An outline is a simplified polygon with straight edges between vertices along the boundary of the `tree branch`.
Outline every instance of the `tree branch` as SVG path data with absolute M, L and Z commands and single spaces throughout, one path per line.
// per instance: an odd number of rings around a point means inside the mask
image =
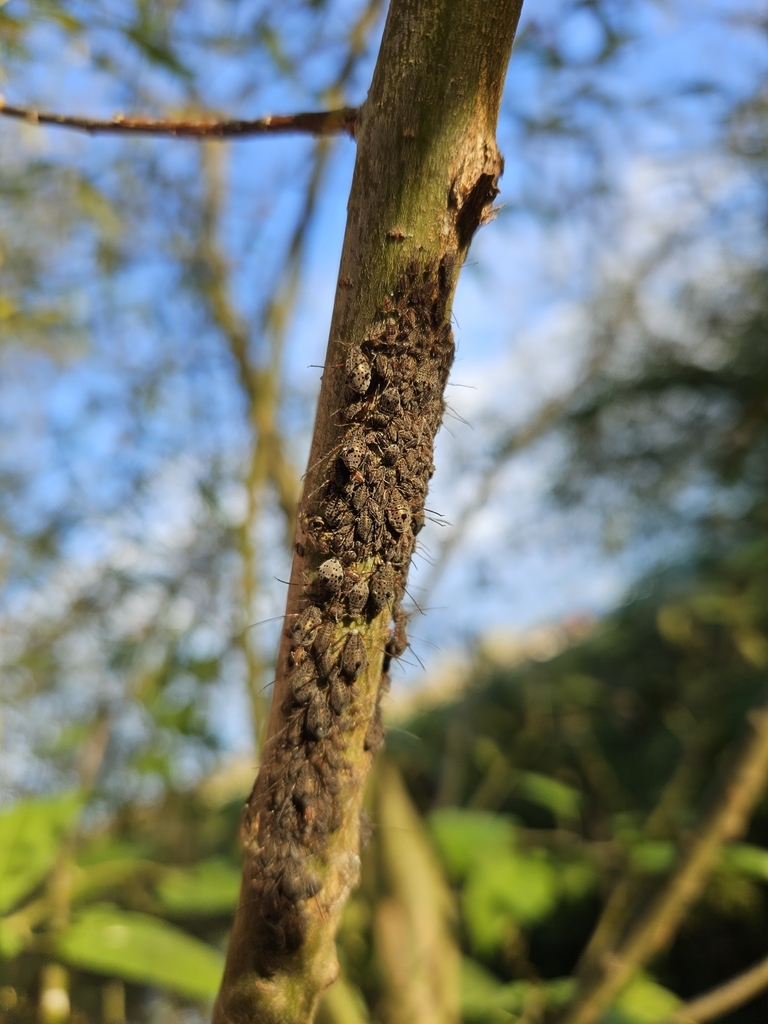
M 229 139 L 246 138 L 259 135 L 296 133 L 316 135 L 329 135 L 345 133 L 354 138 L 357 113 L 357 108 L 345 108 L 329 111 L 268 116 L 258 119 L 200 120 L 149 119 L 116 115 L 110 119 L 98 119 L 52 113 L 8 104 L 0 96 L 0 115 L 25 121 L 30 124 L 57 126 L 94 134 L 138 134 L 203 139 Z
M 717 987 L 678 1008 L 666 1024 L 700 1024 L 724 1016 L 754 998 L 768 987 L 768 957 L 751 968 Z
M 405 623 L 401 603 L 432 469 L 433 441 L 444 411 L 444 391 L 453 355 L 450 308 L 459 270 L 474 232 L 489 212 L 503 164 L 494 138 L 503 82 L 520 9 L 520 0 L 392 0 L 370 93 L 356 123 L 357 155 L 330 336 L 309 463 L 299 515 L 285 629 L 277 661 L 275 688 L 261 767 L 242 819 L 243 883 L 214 1020 L 218 1024 L 308 1024 L 321 994 L 339 973 L 334 939 L 343 907 L 359 873 L 360 813 L 365 781 L 382 738 L 381 703 L 387 685 L 386 666 L 403 648 Z
M 670 942 L 689 908 L 699 895 L 716 861 L 722 845 L 742 833 L 755 806 L 764 791 L 768 769 L 768 707 L 763 706 L 749 715 L 752 733 L 730 773 L 719 801 L 697 834 L 680 866 L 618 949 L 604 954 L 596 970 L 597 977 L 584 982 L 573 1003 L 560 1018 L 560 1024 L 593 1024 L 637 971 Z

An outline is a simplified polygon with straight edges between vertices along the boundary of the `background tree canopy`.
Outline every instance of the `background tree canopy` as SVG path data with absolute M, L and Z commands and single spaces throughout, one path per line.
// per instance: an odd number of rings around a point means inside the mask
M 413 655 L 395 686 L 388 749 L 370 788 L 372 832 L 361 889 L 349 905 L 339 942 L 344 974 L 322 1005 L 325 1021 L 452 1021 L 487 1022 L 544 1020 L 573 995 L 573 972 L 611 891 L 625 892 L 613 925 L 616 942 L 680 864 L 691 837 L 727 775 L 749 711 L 764 703 L 768 645 L 768 391 L 766 253 L 768 43 L 763 10 L 745 3 L 527 1 L 504 96 L 498 141 L 507 161 L 499 217 L 478 236 L 454 306 L 459 353 L 421 552 L 413 587 Z M 85 136 L 3 120 L 0 151 L 0 1013 L 10 1021 L 71 1015 L 77 1021 L 202 1019 L 215 992 L 238 887 L 237 819 L 259 755 L 299 484 L 331 306 L 353 156 L 350 140 L 287 138 L 222 143 Z M 247 117 L 360 103 L 367 90 L 385 11 L 383 2 L 69 2 L 0 4 L 0 69 L 6 101 L 68 113 Z M 764 803 L 739 841 L 724 843 L 700 898 L 675 937 L 613 1002 L 604 1024 L 648 1024 L 764 957 L 768 838 Z M 716 1019 L 764 1022 L 768 1001 L 762 996 Z

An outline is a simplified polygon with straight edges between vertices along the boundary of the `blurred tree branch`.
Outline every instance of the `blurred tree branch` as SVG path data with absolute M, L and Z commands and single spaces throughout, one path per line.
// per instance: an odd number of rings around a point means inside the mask
M 666 1024 L 699 1024 L 725 1016 L 751 1000 L 768 987 L 768 957 L 746 971 L 704 994 L 682 1005 Z
M 593 1024 L 635 973 L 667 945 L 679 927 L 687 911 L 699 895 L 711 872 L 722 845 L 742 833 L 755 806 L 763 794 L 768 773 L 768 708 L 762 707 L 749 714 L 751 734 L 725 782 L 719 801 L 691 843 L 680 866 L 618 948 L 605 951 L 593 977 L 582 979 L 580 990 L 573 1003 L 559 1019 L 560 1024 Z
M 344 133 L 354 138 L 357 113 L 356 108 L 342 108 L 337 110 L 268 116 L 257 119 L 227 119 L 223 120 L 193 119 L 150 119 L 116 115 L 110 119 L 100 119 L 58 114 L 10 104 L 0 98 L 0 115 L 20 120 L 33 125 L 46 125 L 72 129 L 92 134 L 138 134 L 203 139 L 228 139 L 247 138 L 259 135 L 292 134 L 332 135 Z

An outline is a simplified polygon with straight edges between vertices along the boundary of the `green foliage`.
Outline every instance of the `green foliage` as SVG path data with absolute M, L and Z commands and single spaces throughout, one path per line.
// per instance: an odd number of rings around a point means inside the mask
M 444 808 L 431 813 L 427 819 L 430 830 L 450 878 L 455 881 L 463 881 L 478 862 L 508 852 L 513 846 L 515 835 L 514 824 L 510 818 L 485 812 L 479 812 L 458 808 Z
M 645 975 L 641 973 L 629 984 L 616 1001 L 615 1005 L 601 1018 L 601 1024 L 654 1024 L 665 1019 L 675 1011 L 680 1004 L 680 999 Z
M 517 1020 L 519 1015 L 528 1007 L 555 1008 L 565 1005 L 572 996 L 574 988 L 572 980 L 567 978 L 555 979 L 546 983 L 512 982 L 501 984 L 496 977 L 474 960 L 464 958 L 461 971 L 462 1019 L 469 1024 L 503 1024 Z
M 463 892 L 462 904 L 471 947 L 474 953 L 484 958 L 494 954 L 517 927 L 536 924 L 550 915 L 556 903 L 556 874 L 552 866 L 541 858 L 526 856 L 516 853 L 496 854 L 476 863 Z
M 106 906 L 92 908 L 79 914 L 59 938 L 56 951 L 65 964 L 136 983 L 158 986 L 190 998 L 210 1000 L 214 997 L 221 979 L 223 959 L 219 952 L 164 922 L 146 915 L 126 912 L 113 907 Z
M 213 858 L 201 861 L 188 870 L 175 869 L 164 874 L 157 888 L 157 893 L 164 910 L 173 915 L 210 915 L 235 912 L 240 889 L 240 871 L 230 863 L 220 858 Z
M 635 884 L 634 913 L 643 908 L 675 867 L 690 830 L 705 812 L 742 732 L 745 712 L 765 698 L 765 679 L 758 638 L 768 636 L 768 550 L 763 542 L 729 556 L 659 575 L 642 586 L 643 593 L 554 657 L 507 666 L 480 656 L 460 695 L 417 712 L 391 733 L 389 745 L 424 813 L 437 851 L 456 896 L 463 956 L 463 1018 L 477 1024 L 508 1021 L 571 997 L 574 980 L 569 977 L 597 919 L 601 902 L 624 870 Z M 663 1020 L 680 1002 L 760 959 L 768 908 L 768 806 L 762 805 L 745 841 L 726 846 L 700 903 L 670 949 L 655 959 L 652 975 L 639 975 L 623 992 L 600 1024 L 650 1024 Z M 369 993 L 372 984 L 360 952 L 375 956 L 376 938 L 362 922 L 375 920 L 375 896 L 367 890 L 368 912 L 357 907 L 356 954 L 345 959 L 351 978 Z M 762 1020 L 760 1007 L 743 1021 Z M 432 810 L 438 792 L 442 806 Z
M 43 881 L 51 868 L 65 838 L 69 832 L 81 809 L 82 799 L 78 793 L 69 792 L 53 797 L 23 800 L 0 813 L 0 913 L 6 913 Z

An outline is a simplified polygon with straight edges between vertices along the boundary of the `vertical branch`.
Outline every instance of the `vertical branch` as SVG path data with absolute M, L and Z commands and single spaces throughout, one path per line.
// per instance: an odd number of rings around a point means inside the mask
M 452 932 L 455 914 L 451 893 L 424 827 L 394 764 L 384 760 L 377 765 L 374 775 L 372 812 L 377 830 L 376 849 L 379 872 L 387 896 L 376 904 L 374 927 L 376 954 L 384 989 L 381 1017 L 387 1024 L 456 1024 L 460 1018 L 459 992 L 460 952 Z
M 264 719 L 265 704 L 262 694 L 265 665 L 250 631 L 258 583 L 257 555 L 252 530 L 257 514 L 259 492 L 263 484 L 258 455 L 262 434 L 255 429 L 265 393 L 270 391 L 270 383 L 251 361 L 249 331 L 236 312 L 230 296 L 229 269 L 218 239 L 224 192 L 224 150 L 207 145 L 201 149 L 202 178 L 205 189 L 201 230 L 198 240 L 197 258 L 205 269 L 203 294 L 208 303 L 212 318 L 225 338 L 236 365 L 241 386 L 247 402 L 248 420 L 254 432 L 246 478 L 247 514 L 238 531 L 241 565 L 242 613 L 237 632 L 246 666 L 246 686 L 250 699 L 253 737 L 257 748 Z
M 435 436 L 445 411 L 443 394 L 453 356 L 450 308 L 458 273 L 475 230 L 487 216 L 503 165 L 494 137 L 503 81 L 520 10 L 520 1 L 392 0 L 370 93 L 358 119 L 358 150 L 332 324 L 309 463 L 299 514 L 285 630 L 277 662 L 276 681 L 262 765 L 242 819 L 241 834 L 245 855 L 240 905 L 234 924 L 214 1021 L 303 1024 L 312 1018 L 321 994 L 338 973 L 334 939 L 342 907 L 359 871 L 359 813 L 370 760 L 383 738 L 380 703 L 387 686 L 387 664 L 405 648 L 405 620 L 401 603 L 416 536 L 422 525 Z
M 223 148 L 211 145 L 203 146 L 201 157 L 205 190 L 201 233 L 198 242 L 198 259 L 206 268 L 204 292 L 213 318 L 228 344 L 247 405 L 247 417 L 253 435 L 245 480 L 247 496 L 247 515 L 238 532 L 242 569 L 242 615 L 238 634 L 246 666 L 246 683 L 251 705 L 254 741 L 260 748 L 265 716 L 264 682 L 268 664 L 249 629 L 253 619 L 259 577 L 257 548 L 254 531 L 259 515 L 263 490 L 271 485 L 285 521 L 286 544 L 290 547 L 296 528 L 297 473 L 285 454 L 286 444 L 278 423 L 282 376 L 282 363 L 288 324 L 294 307 L 309 234 L 332 148 L 329 138 L 319 138 L 313 149 L 304 201 L 281 268 L 279 287 L 266 303 L 260 319 L 260 333 L 270 341 L 267 358 L 258 364 L 253 358 L 250 331 L 234 308 L 229 283 L 229 267 L 218 237 L 224 197 Z M 348 54 L 330 91 L 335 96 L 343 94 L 380 12 L 382 0 L 371 0 L 350 30 Z

